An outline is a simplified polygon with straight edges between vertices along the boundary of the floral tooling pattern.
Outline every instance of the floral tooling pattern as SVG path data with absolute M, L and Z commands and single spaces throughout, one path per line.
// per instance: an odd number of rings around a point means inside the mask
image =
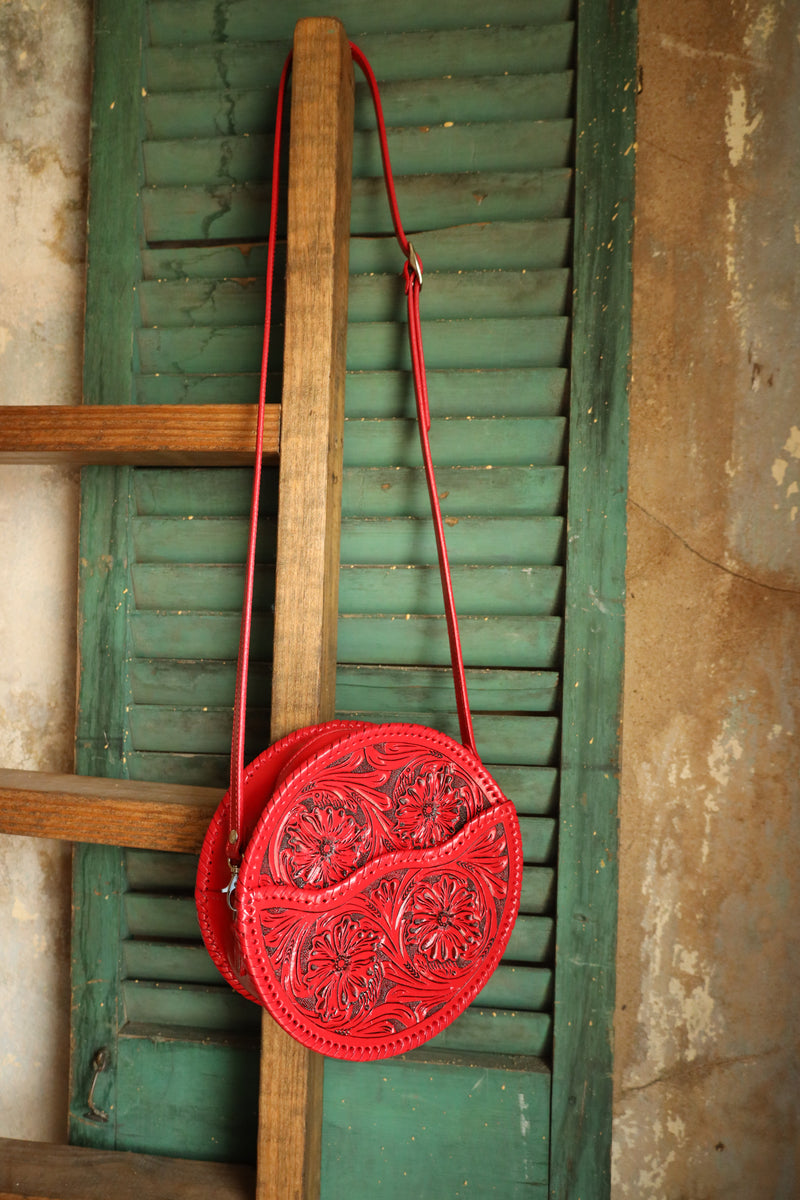
M 346 879 L 326 889 L 297 888 L 265 881 L 255 894 L 249 933 L 269 981 L 266 1005 L 291 1014 L 293 1025 L 311 1032 L 307 1044 L 347 1043 L 357 1057 L 359 1047 L 435 1022 L 436 1014 L 466 994 L 462 1008 L 479 989 L 481 970 L 501 952 L 514 918 L 515 900 L 509 897 L 509 852 L 506 822 L 514 819 L 512 805 L 507 801 L 480 814 L 434 851 L 406 847 L 359 868 Z
M 441 844 L 490 803 L 466 772 L 461 776 L 454 764 L 436 750 L 421 750 L 409 763 L 407 747 L 383 744 L 366 746 L 315 772 L 314 782 L 303 789 L 291 780 L 275 796 L 270 834 L 271 848 L 265 872 L 272 880 L 302 887 L 325 887 L 349 876 L 355 869 L 381 854 L 413 846 L 422 848 Z
M 248 965 L 248 977 L 264 1006 L 301 1042 L 325 1053 L 356 1060 L 380 1057 L 419 1045 L 440 1031 L 474 999 L 498 963 L 510 935 L 518 905 L 521 876 L 521 841 L 514 807 L 470 754 L 451 740 L 422 727 L 362 726 L 352 734 L 332 741 L 282 776 L 263 812 L 240 875 L 236 938 Z
M 374 1003 L 383 977 L 383 965 L 378 956 L 379 932 L 348 916 L 335 923 L 320 921 L 317 933 L 313 936 L 307 962 L 307 978 L 314 995 L 316 1011 L 326 1020 L 351 1020 L 359 1010 Z
M 419 887 L 414 894 L 412 901 L 411 935 L 433 964 L 453 962 L 466 955 L 480 938 L 480 915 L 476 897 L 463 880 L 450 876 L 443 876 L 435 882 Z
M 361 828 L 352 814 L 345 810 L 328 806 L 304 811 L 298 820 L 288 827 L 288 843 L 294 863 L 292 875 L 296 882 L 316 887 L 325 887 L 348 876 L 354 869 L 358 858 Z

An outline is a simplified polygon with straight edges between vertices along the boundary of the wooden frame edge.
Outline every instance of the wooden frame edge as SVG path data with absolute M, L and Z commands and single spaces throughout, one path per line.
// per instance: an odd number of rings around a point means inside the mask
M 563 721 L 558 873 L 550 1195 L 556 1200 L 606 1200 L 610 1193 L 610 1171 L 617 894 L 617 804 L 624 642 L 625 548 L 627 472 L 627 399 L 629 375 L 635 136 L 636 49 L 636 9 L 628 0 L 611 0 L 605 7 L 579 0 L 577 18 L 577 100 L 573 349 L 571 398 Z

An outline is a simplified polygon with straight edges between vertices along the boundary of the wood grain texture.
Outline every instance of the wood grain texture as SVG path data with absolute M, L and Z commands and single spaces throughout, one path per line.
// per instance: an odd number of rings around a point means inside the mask
M 295 32 L 292 91 L 288 223 L 286 321 L 278 531 L 271 735 L 273 740 L 300 726 L 331 718 L 334 712 L 339 563 L 353 105 L 353 66 L 343 26 L 331 18 L 298 21 Z M 321 1143 L 323 1058 L 299 1045 L 267 1015 L 263 1017 L 257 1184 L 257 1200 L 312 1200 L 319 1195 Z
M 348 267 L 348 228 L 353 92 L 352 62 L 341 24 L 322 18 L 297 23 L 293 67 L 288 228 L 286 323 L 277 554 L 272 739 L 333 714 L 335 678 Z
M 86 405 L 76 406 L 3 406 L 0 410 L 0 463 L 124 464 L 146 466 L 239 466 L 253 463 L 256 413 L 254 405 Z M 280 424 L 280 406 L 269 405 L 265 414 L 265 461 L 277 461 Z
M 211 1195 L 216 1200 L 252 1200 L 254 1193 L 254 1172 L 250 1167 L 147 1155 L 21 1141 L 13 1139 L 0 1139 L 0 1200 L 143 1200 L 204 1200 Z
M 218 789 L 3 769 L 0 773 L 0 833 L 51 838 L 79 842 L 181 852 L 198 853 L 209 822 L 223 795 Z
M 630 340 L 636 69 L 636 8 L 616 0 L 601 6 L 582 0 L 578 7 L 578 124 L 575 202 L 575 305 L 568 493 L 569 531 L 567 557 L 561 802 L 560 806 L 552 1127 L 551 1197 L 605 1200 L 610 1194 L 610 1169 L 617 884 L 617 801 L 624 636 L 625 508 L 627 485 L 627 399 Z

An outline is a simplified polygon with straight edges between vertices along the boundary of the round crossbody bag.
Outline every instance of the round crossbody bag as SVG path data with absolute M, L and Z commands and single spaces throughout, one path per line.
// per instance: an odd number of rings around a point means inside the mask
M 196 896 L 201 931 L 209 953 L 230 986 L 263 1007 L 297 1041 L 326 1055 L 351 1060 L 374 1060 L 410 1050 L 442 1032 L 477 997 L 501 959 L 518 912 L 522 873 L 521 835 L 515 809 L 486 770 L 476 751 L 447 553 L 428 436 L 430 421 L 419 312 L 422 267 L 400 223 L 379 95 L 373 72 L 360 50 L 350 46 L 373 94 L 393 227 L 403 255 L 409 334 L 419 433 L 438 553 L 461 742 L 424 725 L 334 720 L 292 732 L 244 766 L 244 725 L 276 222 L 281 120 L 290 59 L 281 78 L 273 166 L 273 189 L 267 259 L 267 303 L 253 491 L 234 714 L 230 786 L 209 827 L 200 856 Z

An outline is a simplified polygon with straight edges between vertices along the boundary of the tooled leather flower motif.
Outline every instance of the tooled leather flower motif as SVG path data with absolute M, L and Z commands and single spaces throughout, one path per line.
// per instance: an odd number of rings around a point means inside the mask
M 325 1020 L 351 1020 L 359 1011 L 371 1008 L 378 996 L 384 975 L 383 962 L 378 958 L 379 932 L 364 923 L 347 916 L 313 936 L 307 962 L 307 980 L 314 995 L 316 1011 Z
M 288 828 L 288 857 L 293 880 L 299 886 L 309 885 L 316 888 L 324 888 L 345 878 L 353 872 L 358 860 L 362 830 L 352 813 L 339 808 L 325 807 L 305 811 Z
M 462 806 L 467 802 L 464 787 L 454 788 L 452 775 L 447 765 L 433 767 L 419 776 L 397 800 L 397 819 L 398 831 L 402 839 L 423 846 L 436 844 L 448 838 L 456 830 Z
M 466 956 L 481 934 L 479 909 L 476 896 L 461 879 L 442 874 L 435 882 L 425 884 L 418 888 L 413 897 L 411 909 L 411 934 L 426 957 L 434 963 L 447 963 Z

